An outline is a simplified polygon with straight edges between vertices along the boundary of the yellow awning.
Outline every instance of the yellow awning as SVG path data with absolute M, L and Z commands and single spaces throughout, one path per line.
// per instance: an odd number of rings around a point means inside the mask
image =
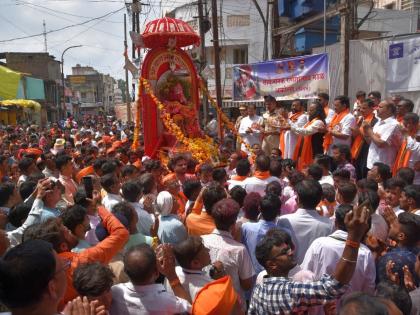
M 13 100 L 4 100 L 0 101 L 0 105 L 3 106 L 20 106 L 22 107 L 34 109 L 34 110 L 39 111 L 41 110 L 41 104 L 37 102 L 32 100 L 20 99 L 15 99 Z

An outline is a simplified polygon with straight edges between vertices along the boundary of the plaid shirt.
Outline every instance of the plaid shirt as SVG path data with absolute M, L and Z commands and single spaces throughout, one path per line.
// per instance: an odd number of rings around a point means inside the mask
M 348 285 L 343 285 L 329 275 L 324 274 L 319 281 L 311 282 L 296 282 L 284 277 L 270 277 L 264 278 L 263 283 L 256 286 L 251 299 L 248 315 L 293 314 L 305 311 L 312 306 L 324 304 L 329 301 L 334 300 L 342 295 L 346 292 Z

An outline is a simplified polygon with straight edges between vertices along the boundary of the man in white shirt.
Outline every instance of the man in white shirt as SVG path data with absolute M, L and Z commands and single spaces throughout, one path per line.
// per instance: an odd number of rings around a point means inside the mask
M 229 192 L 234 186 L 239 186 L 243 187 L 243 185 L 245 181 L 248 177 L 251 171 L 251 166 L 248 160 L 249 159 L 243 159 L 239 160 L 236 166 L 236 175 L 232 176 L 231 177 L 227 182 Z
M 314 162 L 320 166 L 322 167 L 323 173 L 321 178 L 319 181 L 320 184 L 327 184 L 334 185 L 334 181 L 331 172 L 330 174 L 331 162 L 331 157 L 327 155 L 323 154 L 325 155 L 317 155 Z
M 329 107 L 329 95 L 326 93 L 318 93 L 318 99 L 323 106 L 326 117 L 325 121 L 327 125 L 328 126 L 332 119 L 335 113 L 333 109 Z
M 288 118 L 287 125 L 281 127 L 282 131 L 283 131 L 281 137 L 284 138 L 280 140 L 280 149 L 282 152 L 284 158 L 293 158 L 295 148 L 298 136 L 294 131 L 290 130 L 292 126 L 295 128 L 303 128 L 308 121 L 308 115 L 304 111 L 304 107 L 301 100 L 297 99 L 292 102 L 291 108 L 291 112 Z
M 393 171 L 394 176 L 398 171 L 398 170 L 404 167 L 409 167 L 415 171 L 415 177 L 413 183 L 419 186 L 420 182 L 420 170 L 419 166 L 420 162 L 420 143 L 417 139 L 419 135 L 419 116 L 415 113 L 406 113 L 403 119 L 403 127 L 402 131 L 404 138 L 403 143 L 398 152 L 396 160 L 394 164 Z
M 137 228 L 138 232 L 142 233 L 143 235 L 150 236 L 150 231 L 155 222 L 155 218 L 153 214 L 151 214 L 144 210 L 143 206 L 139 202 L 142 195 L 142 189 L 140 185 L 133 181 L 129 181 L 122 185 L 122 194 L 125 200 L 131 204 L 135 210 L 138 216 Z
M 18 166 L 21 174 L 18 180 L 17 184 L 18 188 L 22 183 L 26 181 L 29 175 L 37 173 L 39 173 L 39 170 L 36 165 L 34 160 L 33 159 L 28 157 L 24 157 L 19 161 Z
M 210 251 L 210 255 L 211 261 L 222 261 L 226 272 L 232 279 L 233 285 L 236 291 L 243 301 L 245 298 L 245 291 L 251 289 L 253 284 L 253 278 L 255 274 L 250 256 L 245 246 L 234 240 L 231 231 L 235 226 L 239 210 L 239 205 L 232 199 L 222 199 L 213 206 L 211 214 L 215 222 L 216 229 L 210 234 L 201 236 L 204 244 Z
M 189 295 L 182 286 L 175 272 L 175 261 L 172 255 L 159 251 L 157 255 L 149 245 L 143 244 L 129 248 L 124 257 L 124 269 L 131 282 L 114 285 L 111 289 L 113 298 L 110 311 L 111 315 L 164 314 L 191 313 L 191 307 Z M 175 294 L 167 292 L 162 284 L 155 283 L 159 275 L 159 271 L 167 277 L 172 289 Z
M 296 246 L 296 259 L 299 264 L 303 261 L 306 252 L 312 242 L 317 238 L 331 234 L 333 230 L 333 226 L 331 221 L 329 218 L 320 216 L 315 209 L 321 200 L 322 196 L 322 187 L 316 180 L 304 180 L 295 185 L 295 190 L 298 196 L 298 210 L 294 213 L 281 216 L 278 221 L 278 226 L 292 232 L 290 233 L 293 241 Z
M 110 173 L 101 177 L 101 185 L 103 189 L 107 192 L 106 196 L 102 199 L 102 205 L 107 209 L 112 212 L 112 207 L 118 203 L 123 201 L 122 197 L 119 194 L 119 193 L 121 186 L 120 182 L 114 173 Z
M 255 161 L 255 167 L 256 169 L 252 177 L 246 178 L 242 183 L 242 187 L 244 187 L 247 193 L 256 192 L 263 196 L 265 195 L 265 188 L 270 182 L 277 181 L 281 183 L 280 179 L 276 177 L 270 175 L 270 158 L 265 155 L 258 155 Z
M 386 181 L 384 186 L 385 192 L 385 205 L 391 207 L 396 215 L 397 216 L 397 218 L 400 213 L 404 212 L 404 210 L 400 208 L 400 200 L 401 194 L 404 189 L 406 185 L 405 181 L 397 177 L 392 177 Z
M 247 110 L 248 115 L 241 120 L 238 132 L 242 139 L 246 143 L 251 147 L 256 143 L 261 145 L 261 139 L 260 137 L 263 124 L 263 117 L 256 115 L 256 104 L 249 104 Z M 241 146 L 241 150 L 249 154 L 251 153 L 243 143 Z
M 194 301 L 197 294 L 205 285 L 213 280 L 206 271 L 202 270 L 207 266 L 209 266 L 211 262 L 208 248 L 205 247 L 200 237 L 196 236 L 191 236 L 181 243 L 175 244 L 173 248 L 175 257 L 179 265 L 174 269 L 182 285 L 186 291 L 188 291 L 191 297 L 192 301 Z M 165 282 L 165 286 L 168 292 L 173 292 L 167 280 Z
M 350 111 L 350 102 L 348 96 L 337 96 L 334 100 L 334 107 L 335 113 L 327 128 L 327 132 L 324 138 L 324 148 L 325 152 L 331 155 L 332 153 L 332 146 L 342 144 L 351 147 L 352 133 L 352 128 L 356 127 L 356 119 Z
M 394 117 L 396 112 L 396 108 L 394 104 L 388 101 L 382 101 L 379 105 L 377 113 L 379 120 L 373 127 L 367 122 L 363 122 L 362 125 L 366 134 L 370 137 L 371 141 L 367 158 L 367 168 L 371 169 L 376 161 L 392 166 L 394 163 L 397 152 L 401 144 L 401 133 L 398 121 Z
M 74 205 L 74 196 L 77 190 L 77 185 L 72 177 L 74 168 L 72 158 L 67 155 L 60 155 L 56 157 L 55 161 L 57 169 L 59 172 L 59 179 L 58 179 L 65 189 L 64 194 L 65 201 L 67 204 Z
M 308 249 L 301 265 L 302 269 L 312 271 L 315 275 L 315 279 L 318 280 L 325 274 L 332 274 L 341 258 L 347 239 L 348 233 L 344 223 L 344 217 L 348 212 L 353 210 L 352 205 L 341 205 L 336 209 L 335 216 L 335 223 L 336 231 L 328 236 L 315 239 Z M 347 293 L 359 291 L 369 294 L 373 294 L 375 290 L 376 267 L 374 258 L 369 248 L 363 244 L 360 244 L 355 271 L 349 284 L 350 286 Z M 324 314 L 322 307 L 316 307 L 309 310 L 309 314 Z

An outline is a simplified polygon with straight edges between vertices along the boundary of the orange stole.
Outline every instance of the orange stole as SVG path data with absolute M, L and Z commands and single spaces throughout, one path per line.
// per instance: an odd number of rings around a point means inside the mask
M 353 143 L 351 149 L 351 154 L 353 159 L 357 159 L 357 158 L 359 155 L 363 144 L 363 140 L 364 140 L 362 135 L 363 133 L 363 128 L 359 128 L 359 129 L 362 134 L 360 134 L 354 138 Z M 363 119 L 363 121 L 367 121 L 368 123 L 372 123 L 371 122 L 374 117 L 373 113 L 372 113 L 367 116 L 367 117 Z
M 312 142 L 312 135 L 305 136 L 301 135 L 298 138 L 297 142 L 293 156 L 293 160 L 298 162 L 297 163 L 297 168 L 298 170 L 302 170 L 306 167 L 311 164 L 313 159 Z M 318 118 L 314 118 L 309 122 L 305 124 L 304 128 L 305 128 L 311 125 L 316 121 L 318 120 Z
M 269 171 L 262 172 L 260 171 L 255 171 L 254 173 L 254 177 L 255 177 L 262 180 L 266 179 L 270 177 L 270 175 Z
M 176 197 L 179 207 L 178 212 L 178 214 L 182 219 L 185 215 L 185 207 L 188 200 L 188 199 L 184 194 L 181 190 Z
M 397 172 L 400 168 L 407 167 L 409 163 L 409 160 L 411 156 L 411 151 L 407 149 L 407 140 L 405 139 L 402 144 L 402 145 L 397 154 L 395 162 L 392 171 L 393 176 L 395 176 Z
M 342 112 L 338 114 L 335 114 L 330 124 L 331 129 L 338 125 L 345 116 L 351 112 L 349 111 L 351 110 L 347 109 Z M 323 148 L 324 146 L 324 151 L 328 151 L 329 148 L 333 141 L 332 136 L 330 132 L 327 132 L 324 138 Z
M 283 158 L 284 158 L 285 146 L 285 142 L 284 137 L 286 130 L 282 130 L 280 133 L 279 137 L 279 144 L 280 142 L 279 148 L 281 152 Z M 296 113 L 290 116 L 289 118 L 292 122 L 296 122 L 299 117 L 305 112 L 302 111 L 297 113 Z

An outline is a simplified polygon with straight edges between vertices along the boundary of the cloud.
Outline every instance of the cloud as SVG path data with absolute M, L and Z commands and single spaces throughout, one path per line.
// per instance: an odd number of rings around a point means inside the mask
M 64 55 L 64 71 L 66 75 L 71 73 L 71 67 L 78 64 L 91 66 L 103 73 L 108 74 L 117 79 L 124 78 L 124 59 L 123 54 L 124 48 L 123 44 L 124 36 L 123 14 L 128 12 L 124 9 L 116 13 L 99 20 L 47 35 L 48 52 L 59 60 L 64 49 L 73 45 L 83 45 L 83 47 L 69 50 Z M 124 0 L 0 0 L 0 17 L 2 24 L 0 31 L 0 40 L 38 34 L 43 32 L 43 20 L 45 20 L 47 31 L 58 29 L 66 26 L 83 22 L 91 18 L 101 16 L 124 7 Z M 44 36 L 39 36 L 22 40 L 0 43 L 0 52 L 42 52 L 44 48 Z M 146 0 L 151 6 L 144 6 L 140 20 L 141 25 L 161 16 L 160 0 Z M 163 5 L 162 11 L 166 12 L 178 5 L 187 2 L 186 0 L 175 0 Z M 128 31 L 132 28 L 127 16 Z M 131 41 L 128 34 L 129 51 L 131 49 Z

